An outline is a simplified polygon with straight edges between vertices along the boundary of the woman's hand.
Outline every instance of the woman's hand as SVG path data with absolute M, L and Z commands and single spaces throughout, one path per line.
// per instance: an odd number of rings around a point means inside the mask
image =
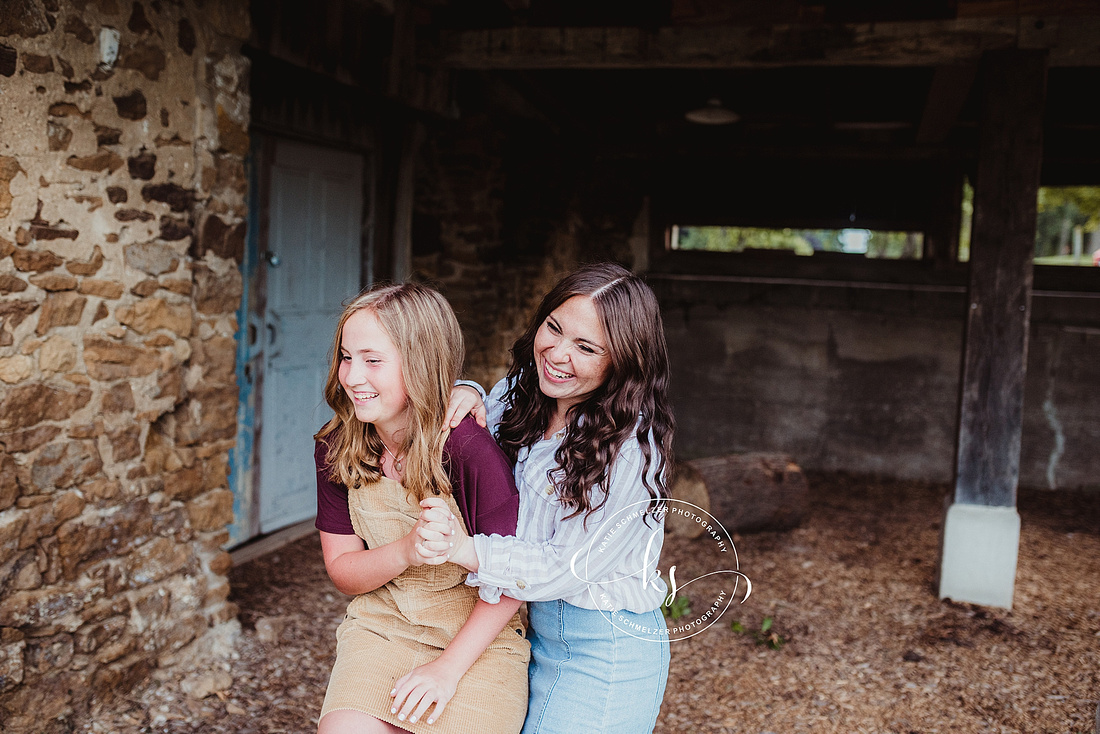
M 464 524 L 452 514 L 443 500 L 437 497 L 430 497 L 419 502 L 422 509 L 419 520 L 428 522 L 432 530 L 437 530 L 442 526 L 447 526 L 448 560 L 461 566 L 471 571 L 476 571 L 479 565 L 472 540 L 467 533 Z
M 452 429 L 456 427 L 466 415 L 473 415 L 478 424 L 487 428 L 486 408 L 481 396 L 474 388 L 466 385 L 458 385 L 452 391 L 445 418 L 445 425 Z
M 405 545 L 405 558 L 408 566 L 431 565 L 439 565 L 448 561 L 453 549 L 453 522 L 447 520 L 446 516 L 451 514 L 443 502 L 443 511 L 427 516 L 422 512 L 413 528 L 402 540 Z
M 434 709 L 427 720 L 427 724 L 433 724 L 442 714 L 447 704 L 454 695 L 463 671 L 456 671 L 439 659 L 414 669 L 397 681 L 390 695 L 395 698 L 390 713 L 397 713 L 399 720 L 416 723 L 426 712 L 434 702 Z

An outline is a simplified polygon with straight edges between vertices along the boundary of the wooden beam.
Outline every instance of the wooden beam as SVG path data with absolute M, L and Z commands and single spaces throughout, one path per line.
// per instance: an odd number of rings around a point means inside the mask
M 1100 66 L 1100 12 L 1088 16 L 1060 17 L 1007 16 L 966 18 L 960 20 L 845 24 L 800 24 L 763 26 L 681 26 L 652 29 L 633 27 L 519 27 L 450 32 L 442 35 L 442 65 L 458 69 L 506 69 L 769 68 L 799 66 L 957 66 L 977 63 L 987 50 L 1046 49 L 1051 66 Z
M 937 67 L 934 73 L 915 141 L 921 144 L 943 142 L 947 138 L 958 119 L 972 88 L 977 72 L 977 65 L 955 65 Z
M 975 190 L 966 329 L 962 371 L 955 499 L 959 504 L 1014 507 L 1019 469 L 1038 186 L 1042 156 L 1043 111 L 1045 99 L 1047 54 L 1042 51 L 1008 51 L 987 54 L 983 62 L 983 99 Z
M 395 195 L 393 232 L 393 279 L 398 282 L 406 281 L 412 274 L 412 223 L 415 194 L 415 162 L 417 153 L 425 135 L 424 125 L 419 121 L 409 121 L 404 132 L 401 156 L 397 174 L 397 183 Z

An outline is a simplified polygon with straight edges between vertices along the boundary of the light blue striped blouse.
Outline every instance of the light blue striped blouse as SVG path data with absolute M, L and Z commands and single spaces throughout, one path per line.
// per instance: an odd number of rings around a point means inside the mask
M 469 574 L 467 584 L 479 587 L 480 598 L 496 603 L 502 592 L 525 601 L 563 600 L 580 608 L 645 612 L 659 607 L 667 592 L 657 568 L 664 535 L 663 515 L 651 513 L 650 496 L 642 482 L 644 459 L 636 438 L 627 439 L 612 467 L 610 490 L 607 503 L 587 517 L 583 514 L 566 519 L 572 510 L 561 503 L 546 473 L 557 466 L 553 456 L 563 436 L 560 432 L 520 451 L 514 473 L 520 496 L 519 517 L 516 537 L 476 535 L 473 540 L 479 563 L 479 572 Z M 505 407 L 506 380 L 499 381 L 486 400 L 489 429 L 495 434 Z M 649 473 L 651 487 L 661 462 L 651 435 L 653 463 Z M 598 502 L 602 495 L 596 488 L 594 500 Z

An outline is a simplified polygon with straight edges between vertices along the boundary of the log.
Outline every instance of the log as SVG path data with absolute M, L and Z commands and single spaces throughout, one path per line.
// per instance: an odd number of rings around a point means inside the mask
M 808 484 L 800 467 L 788 455 L 776 453 L 749 453 L 703 458 L 677 463 L 671 489 L 673 499 L 691 503 L 716 518 L 729 533 L 790 529 L 798 526 L 804 516 L 808 502 Z M 704 528 L 686 513 L 670 512 L 665 522 L 669 533 L 682 537 L 693 538 L 703 534 Z

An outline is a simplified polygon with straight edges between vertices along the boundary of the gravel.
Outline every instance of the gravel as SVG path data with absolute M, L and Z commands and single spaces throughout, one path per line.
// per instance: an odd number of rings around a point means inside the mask
M 794 531 L 733 536 L 737 562 L 711 538 L 667 538 L 660 568 L 677 567 L 676 577 L 692 608 L 677 624 L 699 619 L 698 632 L 674 641 L 668 686 L 657 732 L 815 732 L 1008 732 L 1093 734 L 1100 688 L 1100 491 L 1020 492 L 1022 530 L 1014 610 L 1006 611 L 938 600 L 935 581 L 945 487 L 911 482 L 887 482 L 833 475 L 810 476 L 813 511 L 805 523 Z M 317 537 L 311 536 L 231 570 L 232 600 L 239 605 L 242 634 L 227 670 L 161 671 L 128 695 L 100 703 L 72 731 L 96 732 L 313 733 L 335 651 L 334 632 L 348 600 L 326 578 Z M 738 568 L 752 580 L 752 594 L 743 604 L 744 583 L 734 591 L 729 574 L 716 574 L 682 585 L 711 571 Z M 702 617 L 715 601 L 735 596 L 721 616 Z

